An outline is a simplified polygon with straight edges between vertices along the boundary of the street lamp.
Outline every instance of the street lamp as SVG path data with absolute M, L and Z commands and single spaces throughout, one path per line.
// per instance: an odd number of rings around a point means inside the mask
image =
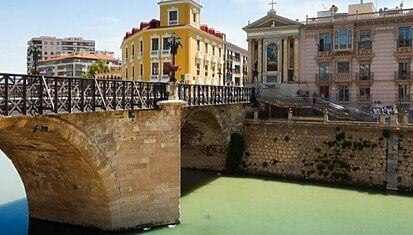
M 39 51 L 40 51 L 38 46 L 36 45 L 32 45 L 29 50 L 29 55 L 32 55 L 33 57 L 34 70 L 31 70 L 30 73 L 33 74 L 37 75 L 38 73 L 37 66 L 38 68 L 38 59 Z
M 170 46 L 170 50 L 172 55 L 172 61 L 170 77 L 170 82 L 174 82 L 175 83 L 177 81 L 175 76 L 177 69 L 178 71 L 178 67 L 176 64 L 176 55 L 180 46 L 182 48 L 181 39 L 179 36 L 178 38 L 175 32 L 174 34 L 173 32 L 172 37 L 170 37 L 168 41 Z

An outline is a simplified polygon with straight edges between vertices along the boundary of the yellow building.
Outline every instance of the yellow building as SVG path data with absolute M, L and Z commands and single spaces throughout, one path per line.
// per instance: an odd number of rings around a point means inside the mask
M 222 85 L 224 78 L 225 34 L 221 33 L 206 25 L 201 25 L 200 20 L 201 6 L 198 0 L 163 0 L 159 2 L 160 10 L 160 20 L 153 19 L 149 22 L 142 22 L 139 28 L 133 28 L 132 32 L 127 32 L 121 47 L 123 63 L 122 68 L 122 76 L 130 80 L 156 81 L 167 82 L 169 79 L 169 70 L 172 60 L 168 40 L 174 32 L 179 38 L 180 36 L 183 47 L 179 49 L 176 58 L 176 64 L 180 67 L 176 74 L 177 81 L 184 81 L 190 84 L 201 84 Z

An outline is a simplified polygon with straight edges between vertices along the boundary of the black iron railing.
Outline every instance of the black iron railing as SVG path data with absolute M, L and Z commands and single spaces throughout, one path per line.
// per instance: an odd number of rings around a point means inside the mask
M 255 94 L 254 89 L 250 88 L 225 86 L 195 85 L 188 85 L 180 84 L 178 89 L 179 99 L 187 102 L 189 106 L 215 105 L 229 104 L 244 103 L 251 103 Z
M 127 110 L 156 109 L 158 101 L 166 100 L 169 98 L 168 83 L 152 82 L 143 82 L 124 80 L 96 79 L 23 75 L 0 73 L 0 116 L 37 115 L 48 114 L 71 113 L 104 111 Z M 181 84 L 179 87 L 179 98 L 187 102 L 189 106 L 212 105 L 216 105 L 242 103 L 251 103 L 255 94 L 253 88 L 199 85 L 187 85 Z
M 88 79 L 61 77 L 35 76 L 27 75 L 5 74 L 0 73 L 0 115 L 6 116 L 17 115 L 37 115 L 57 113 L 69 113 L 120 110 L 155 109 L 157 102 L 168 99 L 167 86 L 165 83 L 153 83 L 118 80 L 94 79 Z

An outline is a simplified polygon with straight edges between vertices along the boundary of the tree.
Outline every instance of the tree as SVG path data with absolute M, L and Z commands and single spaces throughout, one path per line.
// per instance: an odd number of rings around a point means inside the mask
M 96 73 L 103 72 L 107 72 L 109 71 L 109 67 L 107 66 L 103 60 L 98 60 L 98 61 L 94 63 L 89 67 L 88 72 L 82 74 L 81 77 L 84 78 L 94 78 L 96 74 Z

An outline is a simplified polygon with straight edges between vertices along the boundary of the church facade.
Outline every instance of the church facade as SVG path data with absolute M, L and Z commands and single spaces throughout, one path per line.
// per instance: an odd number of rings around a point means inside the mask
M 413 9 L 404 9 L 400 8 L 376 10 L 372 3 L 350 4 L 347 13 L 338 13 L 338 8 L 334 6 L 328 11 L 319 12 L 317 18 L 308 18 L 304 23 L 288 19 L 278 15 L 274 10 L 270 10 L 266 16 L 244 27 L 248 35 L 249 55 L 249 70 L 248 83 L 261 87 L 271 89 L 275 93 L 290 96 L 305 95 L 315 95 L 345 106 L 360 107 L 392 106 L 396 105 L 409 108 L 413 105 L 412 87 L 413 83 L 413 56 L 412 43 Z

